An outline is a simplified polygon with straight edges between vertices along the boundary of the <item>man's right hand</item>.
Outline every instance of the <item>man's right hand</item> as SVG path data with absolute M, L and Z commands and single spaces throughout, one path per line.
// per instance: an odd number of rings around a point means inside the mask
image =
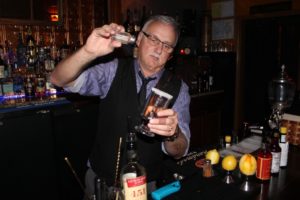
M 115 34 L 120 32 L 124 32 L 124 27 L 120 25 L 113 23 L 112 23 L 108 25 L 102 25 L 104 26 L 94 29 L 93 31 L 88 38 L 83 48 L 85 52 L 96 57 L 106 55 L 110 53 L 116 48 L 121 46 L 121 42 L 114 40 L 111 39 L 111 36 Z
M 77 78 L 87 65 L 90 62 L 98 57 L 106 55 L 112 52 L 116 48 L 121 46 L 121 42 L 114 40 L 113 41 L 111 36 L 115 34 L 120 32 L 124 32 L 124 27 L 120 25 L 114 23 L 110 23 L 112 24 L 102 26 L 102 27 L 94 29 L 92 33 L 91 33 L 83 47 L 66 58 L 59 63 L 54 70 L 51 75 L 51 82 L 55 85 L 60 87 L 71 86 L 74 84 L 74 80 Z

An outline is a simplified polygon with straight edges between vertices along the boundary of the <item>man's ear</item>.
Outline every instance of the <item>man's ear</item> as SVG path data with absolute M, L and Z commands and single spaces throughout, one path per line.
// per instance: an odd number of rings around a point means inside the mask
M 136 41 L 136 45 L 138 48 L 141 41 L 142 37 L 142 33 L 140 32 L 139 33 Z

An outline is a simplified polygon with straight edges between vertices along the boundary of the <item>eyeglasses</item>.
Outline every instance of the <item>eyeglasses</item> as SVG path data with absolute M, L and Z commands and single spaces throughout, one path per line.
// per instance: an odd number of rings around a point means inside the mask
M 173 51 L 174 47 L 175 46 L 171 46 L 171 45 L 164 42 L 163 42 L 156 37 L 143 31 L 142 32 L 146 37 L 152 46 L 156 46 L 160 45 L 161 42 L 162 44 L 163 48 L 163 52 L 164 51 L 168 53 L 171 53 Z

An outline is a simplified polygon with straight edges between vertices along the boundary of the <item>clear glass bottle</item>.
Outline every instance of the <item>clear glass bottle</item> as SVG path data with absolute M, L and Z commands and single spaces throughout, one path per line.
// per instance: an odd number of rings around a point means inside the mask
M 133 132 L 129 132 L 126 142 L 127 154 L 127 159 L 128 161 L 126 165 L 122 168 L 121 173 L 121 177 L 120 175 L 122 188 L 124 194 L 125 200 L 145 200 L 147 199 L 146 176 L 146 171 L 144 167 L 138 163 L 137 152 L 136 138 L 136 134 Z
M 136 39 L 136 37 L 127 32 L 122 32 L 112 35 L 112 39 L 115 40 L 116 40 L 122 43 L 123 44 L 131 44 L 135 43 Z
M 274 175 L 278 175 L 280 167 L 281 151 L 281 149 L 279 145 L 279 133 L 276 131 L 275 130 L 273 138 L 270 145 L 270 149 L 272 156 L 271 174 Z
M 281 128 L 280 126 L 280 140 L 279 145 L 281 149 L 281 153 L 280 166 L 281 168 L 285 168 L 287 166 L 288 156 L 289 148 L 289 144 L 287 140 L 286 141 L 287 127 L 282 126 Z

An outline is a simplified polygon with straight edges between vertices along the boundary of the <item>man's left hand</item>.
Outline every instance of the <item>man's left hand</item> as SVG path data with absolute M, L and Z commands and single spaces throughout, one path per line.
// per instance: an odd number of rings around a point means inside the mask
M 178 123 L 178 116 L 176 112 L 172 109 L 168 109 L 164 110 L 161 110 L 157 112 L 157 118 L 154 118 L 149 121 L 148 126 L 149 127 L 151 132 L 155 133 L 162 136 L 169 137 L 174 135 L 177 129 Z

